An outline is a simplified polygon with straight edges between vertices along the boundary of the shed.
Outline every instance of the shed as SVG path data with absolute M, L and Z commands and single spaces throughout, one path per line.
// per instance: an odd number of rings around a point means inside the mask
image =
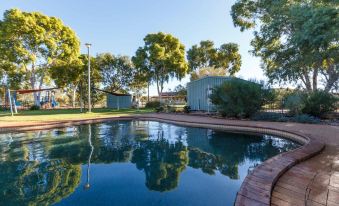
M 214 111 L 215 111 L 213 104 L 210 101 L 209 96 L 212 92 L 212 90 L 215 86 L 219 86 L 220 85 L 224 82 L 236 78 L 234 77 L 212 76 L 207 76 L 196 80 L 192 81 L 187 84 L 187 102 L 189 107 L 190 105 L 191 110 Z
M 129 94 L 122 94 L 112 93 L 108 93 L 107 96 L 107 108 L 118 109 L 122 109 L 131 108 L 132 106 L 132 96 Z

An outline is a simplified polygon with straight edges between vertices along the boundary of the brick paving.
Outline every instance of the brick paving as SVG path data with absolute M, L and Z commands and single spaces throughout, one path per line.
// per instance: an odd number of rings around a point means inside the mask
M 266 122 L 231 120 L 207 117 L 188 115 L 158 114 L 144 114 L 142 115 L 135 115 L 134 118 L 151 119 L 166 121 L 183 124 L 196 124 L 197 126 L 205 124 L 213 128 L 223 127 L 248 127 L 255 128 L 260 132 L 271 131 L 269 130 L 284 131 L 301 136 L 308 140 L 308 143 L 296 150 L 276 156 L 266 161 L 256 168 L 251 174 L 247 176 L 238 194 L 237 198 L 236 205 L 290 205 L 331 206 L 335 205 L 339 206 L 339 126 L 288 123 Z M 27 130 L 66 126 L 72 124 L 78 124 L 96 122 L 119 118 L 118 116 L 109 118 L 88 120 L 76 120 L 52 122 L 42 122 L 29 123 L 25 122 L 9 123 L 0 123 L 0 131 L 5 132 L 11 130 Z

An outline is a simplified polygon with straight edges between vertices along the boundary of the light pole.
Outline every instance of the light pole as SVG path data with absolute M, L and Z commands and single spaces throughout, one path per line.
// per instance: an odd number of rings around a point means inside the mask
M 91 81 L 90 76 L 90 50 L 91 44 L 89 43 L 85 43 L 86 48 L 87 46 L 88 52 L 88 112 L 91 112 L 91 90 L 90 79 Z

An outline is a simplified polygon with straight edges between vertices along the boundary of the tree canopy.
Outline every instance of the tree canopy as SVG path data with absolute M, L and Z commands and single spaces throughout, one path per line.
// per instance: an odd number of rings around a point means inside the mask
M 200 69 L 209 67 L 210 68 L 220 68 L 224 69 L 227 74 L 233 75 L 240 70 L 241 64 L 241 56 L 239 53 L 239 45 L 232 43 L 223 44 L 218 48 L 214 48 L 214 42 L 208 40 L 206 41 L 201 41 L 199 45 L 194 45 L 188 50 L 187 55 L 190 71 L 193 72 Z
M 72 29 L 64 25 L 62 21 L 55 17 L 50 17 L 38 12 L 24 12 L 17 9 L 6 10 L 3 20 L 0 23 L 0 46 L 1 60 L 9 63 L 14 66 L 11 71 L 18 72 L 18 73 L 23 71 L 24 77 L 32 89 L 41 88 L 44 82 L 46 75 L 46 68 L 60 64 L 64 64 L 76 60 L 79 54 L 79 49 L 80 43 L 76 35 Z M 35 104 L 39 105 L 39 97 L 35 92 Z
M 104 87 L 111 92 L 127 92 L 132 81 L 134 77 L 134 68 L 133 64 L 131 60 L 128 56 L 115 56 L 109 53 L 104 53 L 97 56 L 96 58 L 102 77 L 102 82 Z
M 195 71 L 192 72 L 191 75 L 190 79 L 191 81 L 199 79 L 206 76 L 225 76 L 227 75 L 227 71 L 226 70 L 222 68 L 207 67 L 205 68 L 200 68 L 199 70 Z
M 338 45 L 339 34 L 338 2 L 334 0 L 285 0 L 275 1 L 265 0 L 261 1 L 257 0 L 238 0 L 232 7 L 231 15 L 235 26 L 240 27 L 241 32 L 248 29 L 254 29 L 254 38 L 251 43 L 253 47 L 253 54 L 262 58 L 262 66 L 265 73 L 272 83 L 278 83 L 287 82 L 301 84 L 309 91 L 318 89 L 318 83 L 323 81 L 325 90 L 328 91 L 338 87 L 339 75 L 339 69 L 338 65 L 339 55 L 339 43 Z
M 175 37 L 169 34 L 161 33 L 149 34 L 144 38 L 144 43 L 145 43 L 143 47 L 139 47 L 133 59 L 135 66 L 143 71 L 147 74 L 148 81 L 156 83 L 159 96 L 160 96 L 162 92 L 164 87 L 164 83 L 168 82 L 170 78 L 175 78 L 182 79 L 186 75 L 188 70 L 188 66 L 185 57 L 185 48 L 183 44 Z

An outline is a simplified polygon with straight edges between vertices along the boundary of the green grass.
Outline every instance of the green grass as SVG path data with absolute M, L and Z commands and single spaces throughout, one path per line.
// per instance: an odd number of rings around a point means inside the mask
M 66 109 L 44 110 L 37 110 L 33 111 L 27 110 L 20 111 L 12 117 L 9 111 L 0 111 L 0 123 L 29 122 L 39 122 L 54 121 L 71 120 L 84 119 L 101 118 L 119 116 L 126 116 L 136 114 L 140 114 L 152 112 L 152 110 L 148 109 L 123 109 L 119 110 L 107 109 L 99 108 L 101 109 L 92 109 L 92 113 L 80 113 L 80 109 Z

